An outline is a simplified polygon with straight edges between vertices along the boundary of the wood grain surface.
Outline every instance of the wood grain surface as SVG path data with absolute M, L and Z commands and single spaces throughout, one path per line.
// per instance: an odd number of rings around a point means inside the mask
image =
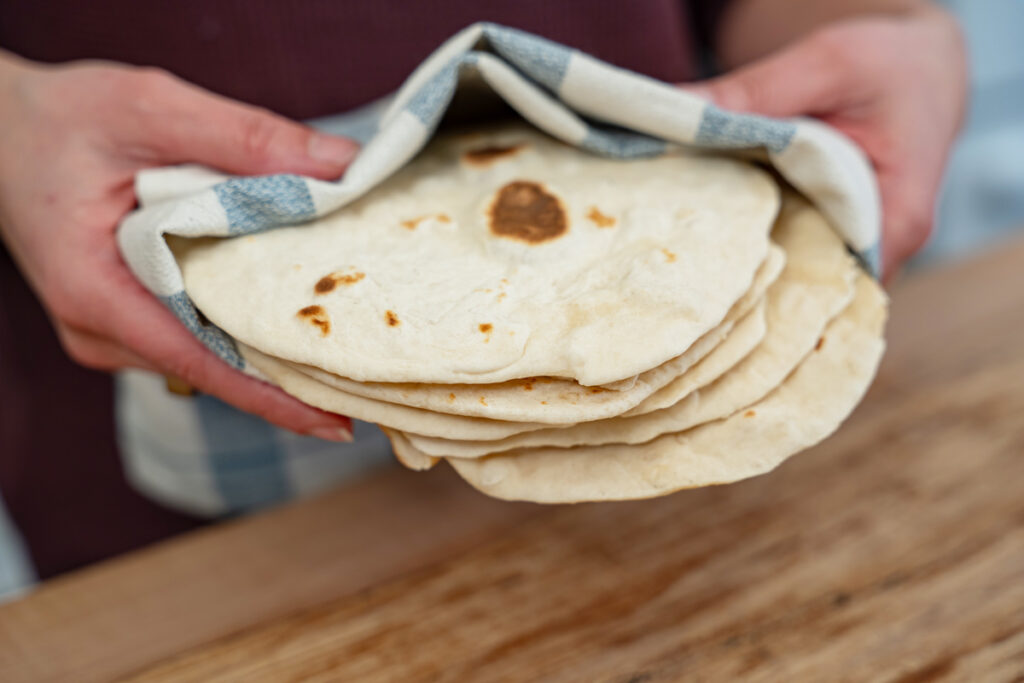
M 208 531 L 55 582 L 0 610 L 0 680 L 178 680 L 611 681 L 1007 681 L 1024 681 L 1024 242 L 963 264 L 916 275 L 895 288 L 888 351 L 876 383 L 855 415 L 830 439 L 768 475 L 728 486 L 690 491 L 651 501 L 550 507 L 497 503 L 470 491 L 445 468 L 425 475 L 392 471 L 320 498 Z

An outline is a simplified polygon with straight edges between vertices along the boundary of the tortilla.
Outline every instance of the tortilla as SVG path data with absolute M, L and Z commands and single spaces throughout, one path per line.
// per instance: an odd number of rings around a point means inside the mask
M 464 440 L 497 440 L 527 431 L 542 429 L 550 425 L 537 422 L 514 422 L 435 412 L 405 405 L 377 400 L 342 391 L 315 379 L 308 372 L 301 372 L 292 365 L 266 355 L 242 343 L 238 343 L 240 354 L 268 379 L 288 393 L 311 405 L 333 412 L 380 424 L 383 427 L 413 432 L 421 435 Z M 689 367 L 695 358 L 706 355 L 733 328 L 733 323 L 728 321 L 701 339 L 692 350 L 673 362 L 678 367 Z M 759 305 L 755 312 L 748 313 L 742 322 L 740 336 L 763 333 L 763 308 Z M 751 325 L 746 319 L 757 315 L 762 320 Z M 486 404 L 488 393 L 480 393 L 481 402 Z M 488 392 L 490 387 L 477 387 L 477 392 Z M 743 310 L 748 304 L 741 300 L 738 310 Z M 668 372 L 664 367 L 658 372 Z
M 497 441 L 438 439 L 408 433 L 408 438 L 417 449 L 434 456 L 476 457 L 516 449 L 548 446 L 566 448 L 576 446 L 614 443 L 635 444 L 643 443 L 666 433 L 682 431 L 703 423 L 722 418 L 759 400 L 780 384 L 819 341 L 828 322 L 848 305 L 854 295 L 854 284 L 859 268 L 821 215 L 804 201 L 788 197 L 772 237 L 789 253 L 787 264 L 780 277 L 769 290 L 766 299 L 767 333 L 759 346 L 726 373 L 706 387 L 700 384 L 702 374 L 700 364 L 668 386 L 667 391 L 683 393 L 683 398 L 665 408 L 557 429 L 534 430 Z M 662 397 L 656 394 L 639 406 L 645 408 L 649 401 L 660 401 Z M 686 392 L 687 385 L 701 387 L 695 392 Z
M 572 379 L 590 387 L 631 378 L 682 354 L 723 319 L 731 307 L 748 288 L 768 249 L 768 233 L 778 208 L 779 190 L 768 174 L 750 163 L 679 149 L 657 158 L 625 161 L 593 156 L 521 126 L 468 138 L 451 137 L 433 141 L 420 156 L 361 199 L 312 223 L 237 238 L 172 241 L 188 294 L 207 318 L 234 338 L 266 354 L 359 381 L 488 384 L 527 377 L 546 376 Z
M 363 383 L 337 376 L 309 366 L 287 363 L 290 367 L 338 390 L 364 397 L 444 413 L 501 420 L 535 422 L 564 425 L 616 416 L 636 406 L 650 396 L 689 371 L 696 364 L 709 358 L 720 363 L 751 349 L 764 335 L 763 315 L 751 317 L 749 313 L 761 303 L 768 288 L 779 276 L 784 266 L 785 256 L 781 248 L 772 245 L 765 261 L 758 270 L 751 288 L 732 308 L 721 324 L 704 335 L 683 354 L 636 377 L 635 381 L 619 390 L 603 387 L 586 387 L 572 381 L 546 377 L 529 378 L 490 385 L 385 383 Z
M 424 471 L 432 468 L 442 459 L 426 455 L 411 446 L 401 432 L 386 428 L 381 428 L 391 443 L 393 453 L 398 461 L 407 468 L 416 471 Z
M 339 391 L 289 367 L 279 361 L 239 342 L 238 347 L 242 356 L 272 382 L 286 392 L 317 408 L 393 428 L 431 436 L 466 439 L 499 439 L 523 432 L 548 426 L 540 423 L 509 422 L 445 414 L 369 399 Z
M 825 344 L 810 353 L 789 378 L 766 398 L 724 420 L 709 423 L 685 432 L 665 435 L 643 445 L 611 445 L 562 449 L 549 448 L 515 451 L 479 459 L 448 459 L 460 476 L 487 495 L 505 499 L 551 503 L 648 498 L 667 494 L 680 489 L 732 482 L 770 471 L 790 456 L 817 443 L 833 432 L 857 404 L 872 380 L 884 348 L 882 335 L 887 307 L 886 296 L 872 279 L 861 275 L 853 303 L 827 327 Z

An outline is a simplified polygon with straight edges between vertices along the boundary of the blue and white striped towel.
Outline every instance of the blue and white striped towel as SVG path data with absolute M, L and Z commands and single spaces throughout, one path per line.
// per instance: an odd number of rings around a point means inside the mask
M 240 235 L 298 223 L 335 211 L 362 195 L 407 163 L 429 140 L 460 86 L 483 82 L 531 124 L 564 141 L 594 153 L 621 158 L 653 157 L 675 143 L 733 153 L 759 152 L 787 181 L 814 202 L 864 264 L 877 276 L 880 263 L 880 207 L 875 179 L 866 158 L 852 142 L 817 121 L 802 118 L 782 120 L 728 112 L 678 88 L 600 61 L 588 55 L 528 33 L 488 23 L 478 23 L 463 30 L 444 43 L 415 70 L 386 106 L 362 122 L 364 147 L 341 181 L 329 182 L 296 176 L 228 177 L 194 165 L 141 172 L 135 184 L 140 206 L 120 227 L 117 238 L 125 260 L 139 279 L 209 348 L 234 367 L 249 371 L 228 335 L 201 320 L 184 290 L 181 274 L 164 240 L 165 233 L 187 237 Z M 190 500 L 188 476 L 175 481 L 173 463 L 139 469 L 145 453 L 126 453 L 135 471 L 161 471 L 158 478 L 142 485 L 167 500 Z M 304 486 L 253 484 L 253 490 L 268 490 L 264 496 L 242 496 L 246 508 L 301 493 Z M 214 505 L 207 499 L 200 507 L 207 511 L 239 507 L 223 496 Z

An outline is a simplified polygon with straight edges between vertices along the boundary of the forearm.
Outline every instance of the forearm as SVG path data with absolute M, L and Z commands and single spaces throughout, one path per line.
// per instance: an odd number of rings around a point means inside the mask
M 941 11 L 930 0 L 732 0 L 722 16 L 714 36 L 715 50 L 720 63 L 726 69 L 734 68 L 764 56 L 823 25 L 834 21 L 862 15 L 887 15 L 899 17 L 916 13 Z

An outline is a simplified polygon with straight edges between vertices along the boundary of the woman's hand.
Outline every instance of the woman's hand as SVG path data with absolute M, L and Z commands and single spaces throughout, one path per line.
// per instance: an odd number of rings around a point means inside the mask
M 352 141 L 323 134 L 261 110 L 214 95 L 163 72 L 95 62 L 42 67 L 0 51 L 0 126 L 4 140 L 0 148 L 0 234 L 47 310 L 67 353 L 81 365 L 106 370 L 135 367 L 179 377 L 201 390 L 291 430 L 337 441 L 352 440 L 349 419 L 311 408 L 272 387 L 235 371 L 206 349 L 135 278 L 119 256 L 114 232 L 122 217 L 134 208 L 133 176 L 142 168 L 193 161 L 236 174 L 296 173 L 326 179 L 340 176 L 358 149 Z
M 711 81 L 686 87 L 690 91 L 705 95 L 724 108 L 779 117 L 806 115 L 817 117 L 848 135 L 865 151 L 877 171 L 883 206 L 883 259 L 887 277 L 924 244 L 931 231 L 936 200 L 945 162 L 964 115 L 967 81 L 964 47 L 958 26 L 948 14 L 925 3 L 898 2 L 899 12 L 856 16 L 856 2 L 822 3 L 814 2 L 805 14 L 843 7 L 849 14 L 824 24 L 778 50 Z M 758 21 L 752 9 L 770 4 L 767 0 L 748 0 L 752 13 L 725 18 L 733 23 L 733 53 L 751 49 L 752 41 L 742 41 L 743 35 L 759 33 L 762 41 L 771 21 Z M 797 17 L 788 23 L 776 18 L 780 31 L 799 22 Z M 867 2 L 875 12 L 887 3 Z M 787 8 L 798 12 L 795 2 Z

